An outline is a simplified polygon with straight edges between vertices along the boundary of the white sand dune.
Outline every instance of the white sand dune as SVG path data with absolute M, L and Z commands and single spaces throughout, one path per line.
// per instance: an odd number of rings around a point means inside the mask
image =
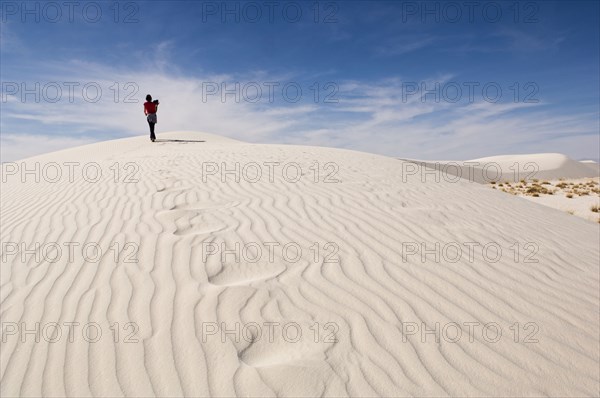
M 0 362 L 1 396 L 596 396 L 600 395 L 599 322 L 599 225 L 466 181 L 422 181 L 421 175 L 405 173 L 404 161 L 355 151 L 314 147 L 249 144 L 203 133 L 175 132 L 158 136 L 166 141 L 151 143 L 144 137 L 105 142 L 35 157 L 4 167 L 0 201 L 2 253 L 0 296 L 2 339 Z M 15 253 L 14 246 L 35 247 L 36 242 L 44 246 L 54 241 L 64 249 L 58 256 Z M 43 175 L 38 183 L 30 175 L 21 183 L 20 170 L 37 165 Z M 81 246 L 96 242 L 102 255 L 82 255 Z M 63 169 L 63 178 L 53 181 L 52 161 Z M 75 162 L 72 182 L 65 175 L 65 162 Z M 222 250 L 233 250 L 240 245 L 240 259 L 230 253 L 221 259 Z M 92 162 L 102 167 L 101 177 L 94 181 Z M 67 255 L 66 242 L 76 242 L 72 255 Z M 256 179 L 257 164 L 264 174 Z M 42 336 L 36 341 L 36 322 Z M 581 169 L 567 161 L 576 174 Z M 53 333 L 60 325 L 61 337 Z
M 556 153 L 543 153 L 541 154 L 507 155 L 487 157 L 465 161 L 428 161 L 404 159 L 423 167 L 439 171 L 441 177 L 456 176 L 479 183 L 488 183 L 492 181 L 507 181 L 516 182 L 524 179 L 529 181 L 533 179 L 546 180 L 556 180 L 562 178 L 575 179 L 600 176 L 600 164 L 587 161 L 580 162 L 569 158 L 565 155 Z

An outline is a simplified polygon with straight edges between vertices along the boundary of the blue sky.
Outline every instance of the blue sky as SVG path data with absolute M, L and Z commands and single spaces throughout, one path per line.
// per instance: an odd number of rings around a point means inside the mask
M 141 108 L 146 93 L 162 100 L 157 131 L 196 130 L 219 134 L 251 142 L 320 145 L 361 150 L 406 158 L 460 160 L 512 153 L 562 152 L 575 159 L 599 159 L 600 68 L 599 64 L 600 10 L 598 1 L 494 1 L 453 2 L 375 1 L 259 1 L 255 2 L 151 1 L 147 2 L 79 1 L 68 7 L 65 2 L 2 2 L 0 45 L 2 91 L 0 135 L 2 161 L 10 161 L 70 146 L 108 139 L 148 134 Z M 39 94 L 23 95 L 23 87 Z M 232 93 L 222 97 L 223 87 Z

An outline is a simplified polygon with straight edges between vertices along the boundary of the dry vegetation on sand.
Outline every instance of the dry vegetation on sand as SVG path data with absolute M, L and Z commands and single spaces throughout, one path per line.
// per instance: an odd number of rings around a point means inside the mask
M 540 201 L 540 203 L 548 205 L 552 203 L 576 201 L 584 197 L 591 199 L 593 204 L 590 205 L 586 199 L 585 214 L 580 211 L 576 211 L 572 208 L 582 206 L 574 204 L 565 209 L 561 206 L 555 206 L 561 208 L 570 214 L 582 216 L 585 218 L 594 220 L 593 213 L 599 214 L 600 202 L 600 182 L 598 178 L 594 179 L 587 178 L 571 180 L 563 179 L 552 181 L 545 180 L 541 181 L 537 179 L 527 180 L 521 180 L 517 183 L 508 181 L 500 182 L 490 182 L 492 188 L 514 195 L 532 198 L 556 197 L 553 201 L 548 200 Z M 594 203 L 593 198 L 598 199 L 598 203 Z M 600 223 L 600 218 L 595 219 Z

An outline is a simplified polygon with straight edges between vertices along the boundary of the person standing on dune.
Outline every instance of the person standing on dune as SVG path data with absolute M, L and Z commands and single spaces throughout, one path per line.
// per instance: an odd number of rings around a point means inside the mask
M 156 115 L 159 103 L 159 101 L 157 100 L 152 101 L 152 97 L 149 93 L 146 97 L 146 101 L 144 104 L 144 112 L 147 117 L 147 120 L 150 127 L 150 138 L 153 143 L 156 139 L 154 129 L 157 122 L 157 115 Z

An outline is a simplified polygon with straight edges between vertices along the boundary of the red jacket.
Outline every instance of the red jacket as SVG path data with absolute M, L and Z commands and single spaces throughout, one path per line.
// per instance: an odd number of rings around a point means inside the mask
M 156 113 L 157 111 L 157 106 L 155 103 L 151 102 L 145 102 L 144 105 L 144 112 L 147 116 L 147 114 Z

